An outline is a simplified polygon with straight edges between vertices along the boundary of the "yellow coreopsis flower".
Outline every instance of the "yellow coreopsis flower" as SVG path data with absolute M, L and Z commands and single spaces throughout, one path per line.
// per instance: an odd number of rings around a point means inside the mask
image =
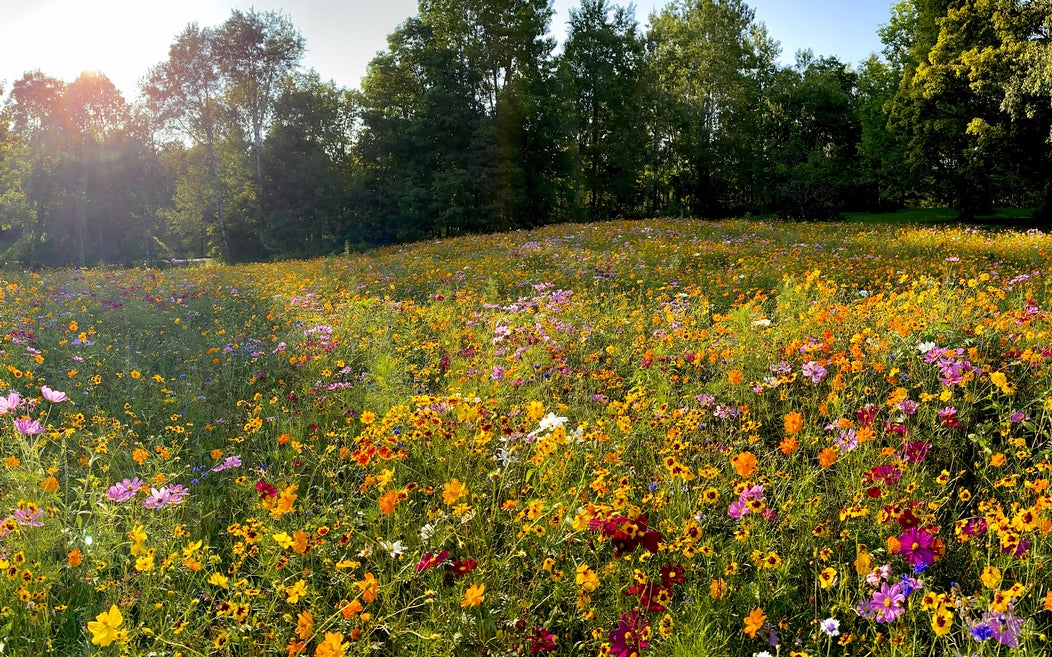
M 468 490 L 466 486 L 456 478 L 453 478 L 443 485 L 443 500 L 446 505 L 452 506 L 462 497 L 468 494 Z
M 112 605 L 108 611 L 99 614 L 94 621 L 89 622 L 87 626 L 92 635 L 91 643 L 105 648 L 115 641 L 122 641 L 126 639 L 126 630 L 118 629 L 123 622 L 123 616 L 116 605 Z

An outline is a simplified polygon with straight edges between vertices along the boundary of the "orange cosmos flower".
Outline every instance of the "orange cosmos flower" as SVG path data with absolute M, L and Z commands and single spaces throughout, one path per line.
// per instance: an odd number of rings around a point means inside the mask
M 461 607 L 474 607 L 479 605 L 483 602 L 485 589 L 485 584 L 476 584 L 468 588 L 460 604 Z
M 755 473 L 758 467 L 758 462 L 755 456 L 749 452 L 742 452 L 733 457 L 731 461 L 738 475 L 744 479 L 748 478 Z
M 803 427 L 803 418 L 802 414 L 796 411 L 792 411 L 784 416 L 784 427 L 787 434 L 794 435 L 800 432 Z
M 385 492 L 378 500 L 380 509 L 383 514 L 388 514 L 393 513 L 397 505 L 399 496 L 397 491 L 392 489 Z
M 818 456 L 819 464 L 824 468 L 829 468 L 837 461 L 837 450 L 828 446 L 820 452 Z
M 348 643 L 343 641 L 343 637 L 342 633 L 338 633 L 326 632 L 324 641 L 316 647 L 315 657 L 344 657 Z
M 758 607 L 751 611 L 749 615 L 744 620 L 744 627 L 743 632 L 751 638 L 755 638 L 756 633 L 762 628 L 767 618 L 762 609 Z

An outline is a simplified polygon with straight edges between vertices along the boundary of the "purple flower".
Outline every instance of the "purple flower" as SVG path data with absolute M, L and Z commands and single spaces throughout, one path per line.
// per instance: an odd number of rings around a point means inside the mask
M 240 467 L 242 466 L 241 456 L 237 455 L 235 456 L 227 457 L 219 464 L 218 464 L 211 469 L 212 472 L 218 472 L 229 469 Z
M 43 514 L 43 509 L 34 505 L 28 508 L 20 508 L 14 511 L 14 516 L 22 526 L 30 526 L 39 527 L 44 524 L 38 520 Z
M 802 366 L 802 374 L 805 378 L 809 378 L 814 384 L 818 384 L 824 379 L 828 372 L 825 368 L 814 361 L 809 361 Z
M 886 582 L 881 584 L 881 588 L 873 593 L 869 607 L 878 623 L 887 623 L 894 622 L 904 611 L 903 605 L 906 599 L 901 582 L 889 586 Z
M 39 434 L 44 432 L 44 428 L 38 421 L 27 418 L 19 418 L 14 421 L 15 428 L 24 435 L 32 435 Z
M 151 488 L 150 493 L 143 502 L 143 506 L 150 509 L 159 509 L 165 506 L 181 504 L 185 499 L 189 492 L 183 485 L 175 485 L 171 487 L 165 486 L 160 489 Z
M 131 480 L 126 479 L 107 488 L 106 492 L 109 499 L 114 502 L 121 503 L 131 499 L 145 483 L 137 477 Z

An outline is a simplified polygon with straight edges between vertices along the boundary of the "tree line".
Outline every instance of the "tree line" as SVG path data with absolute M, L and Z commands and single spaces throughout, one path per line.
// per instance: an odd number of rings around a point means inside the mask
M 883 53 L 855 64 L 803 50 L 792 65 L 779 65 L 779 46 L 743 0 L 676 0 L 639 25 L 628 9 L 602 0 L 584 0 L 570 15 L 565 41 L 557 45 L 549 31 L 553 12 L 549 0 L 419 0 L 418 14 L 402 23 L 371 62 L 359 89 L 345 89 L 301 67 L 305 41 L 287 17 L 276 12 L 236 11 L 219 27 L 187 26 L 143 80 L 140 97 L 128 103 L 102 73 L 84 73 L 70 84 L 33 70 L 7 89 L 0 117 L 0 260 L 35 265 L 133 264 L 175 257 L 218 257 L 231 262 L 315 255 L 425 238 L 566 222 L 664 215 L 709 217 L 763 215 L 822 221 L 846 211 L 933 205 L 956 207 L 966 219 L 999 206 L 1032 207 L 1043 218 L 1052 208 L 1052 0 L 900 0 L 879 30 Z

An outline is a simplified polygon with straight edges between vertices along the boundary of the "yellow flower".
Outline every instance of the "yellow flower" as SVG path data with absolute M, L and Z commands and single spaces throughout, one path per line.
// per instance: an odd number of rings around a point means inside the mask
M 281 547 L 286 549 L 292 546 L 294 540 L 285 532 L 280 532 L 280 533 L 272 535 L 272 537 L 279 545 Z
M 290 604 L 296 604 L 307 592 L 307 582 L 301 578 L 291 587 L 286 590 L 287 600 Z
M 461 607 L 474 607 L 480 605 L 484 598 L 485 584 L 476 584 L 468 588 L 460 604 Z
M 837 572 L 835 568 L 828 567 L 819 573 L 819 582 L 822 589 L 828 589 L 836 583 L 837 579 Z
M 598 575 L 586 564 L 577 567 L 575 580 L 577 584 L 583 590 L 590 592 L 594 591 L 599 587 L 600 583 Z
M 443 486 L 443 500 L 446 505 L 453 506 L 457 501 L 468 493 L 467 487 L 457 479 L 453 478 Z
M 954 614 L 944 607 L 940 607 L 931 617 L 931 625 L 936 636 L 944 636 L 949 633 L 952 628 L 954 618 Z
M 985 566 L 981 574 L 980 578 L 983 584 L 990 589 L 996 589 L 1002 580 L 1002 574 L 999 568 L 991 566 Z
M 220 573 L 216 572 L 209 576 L 207 581 L 208 583 L 219 587 L 225 589 L 229 588 L 228 578 Z
M 126 630 L 117 630 L 123 622 L 123 617 L 116 605 L 112 605 L 109 611 L 101 613 L 92 621 L 87 624 L 88 629 L 92 634 L 92 644 L 107 647 L 115 641 L 122 641 L 126 639 Z

